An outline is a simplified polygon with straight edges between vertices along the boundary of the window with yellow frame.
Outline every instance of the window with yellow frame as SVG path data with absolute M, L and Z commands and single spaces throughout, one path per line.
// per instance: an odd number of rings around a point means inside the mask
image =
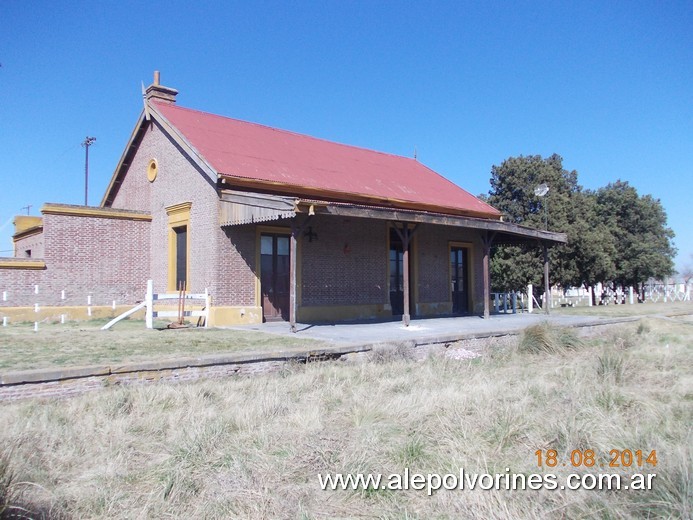
M 191 202 L 186 202 L 167 207 L 166 210 L 168 217 L 168 290 L 178 290 L 183 286 L 187 286 L 189 280 L 190 252 L 190 218 Z

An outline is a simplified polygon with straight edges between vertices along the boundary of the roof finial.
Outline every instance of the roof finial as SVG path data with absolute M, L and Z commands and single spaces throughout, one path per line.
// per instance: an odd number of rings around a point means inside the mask
M 415 144 L 414 151 L 414 160 L 417 160 L 417 148 Z

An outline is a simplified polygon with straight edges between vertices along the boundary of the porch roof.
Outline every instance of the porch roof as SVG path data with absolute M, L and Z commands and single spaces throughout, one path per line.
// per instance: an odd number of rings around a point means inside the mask
M 219 215 L 220 226 L 227 226 L 262 222 L 293 217 L 297 215 L 324 215 L 371 219 L 414 224 L 419 223 L 467 228 L 485 231 L 495 244 L 516 244 L 534 242 L 561 244 L 567 242 L 566 234 L 531 228 L 498 220 L 450 215 L 448 214 L 368 205 L 364 205 L 290 197 L 263 193 L 245 192 L 233 190 L 222 190 Z
M 420 223 L 467 228 L 486 231 L 492 239 L 493 243 L 510 245 L 537 241 L 545 243 L 563 244 L 568 242 L 566 234 L 537 229 L 497 220 L 451 215 L 440 213 L 349 204 L 345 203 L 313 201 L 305 199 L 301 199 L 297 201 L 296 213 L 310 213 L 312 205 L 312 213 L 359 218 L 366 218 L 396 222 Z

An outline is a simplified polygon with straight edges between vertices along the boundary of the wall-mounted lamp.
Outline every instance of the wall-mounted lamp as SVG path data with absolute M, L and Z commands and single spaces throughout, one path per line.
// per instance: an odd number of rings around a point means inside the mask
M 307 230 L 304 234 L 305 237 L 308 237 L 309 241 L 310 242 L 311 242 L 315 239 L 317 242 L 318 236 L 316 232 L 315 234 L 312 230 L 312 226 L 309 226 L 308 231 Z

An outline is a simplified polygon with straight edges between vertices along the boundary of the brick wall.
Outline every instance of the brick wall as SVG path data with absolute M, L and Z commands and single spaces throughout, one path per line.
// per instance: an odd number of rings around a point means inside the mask
M 256 264 L 256 225 L 239 225 L 220 229 L 220 235 L 217 261 L 219 266 L 218 277 L 213 285 L 214 305 L 244 306 L 256 306 L 256 278 L 259 274 Z
M 112 204 L 112 208 L 140 209 L 151 213 L 149 271 L 154 284 L 155 293 L 166 291 L 168 283 L 168 240 L 169 228 L 166 207 L 191 201 L 190 223 L 188 237 L 190 250 L 188 288 L 192 292 L 201 292 L 208 287 L 216 301 L 215 284 L 218 275 L 217 260 L 218 241 L 224 235 L 218 224 L 218 198 L 216 187 L 171 138 L 155 123 L 144 135 L 121 186 Z M 151 159 L 157 159 L 158 170 L 157 179 L 150 183 L 147 178 L 147 169 Z
M 25 306 L 32 306 L 37 300 L 35 293 L 35 286 L 39 284 L 39 291 L 45 288 L 46 270 L 23 269 L 7 268 L 0 268 L 0 308 L 4 307 Z M 6 297 L 7 301 L 3 299 L 3 292 Z
M 92 306 L 110 305 L 114 299 L 118 304 L 132 304 L 142 299 L 145 294 L 149 263 L 149 222 L 116 218 L 55 214 L 44 214 L 45 270 L 0 269 L 0 291 L 8 291 L 8 301 L 0 301 L 0 306 L 30 306 L 38 302 L 41 306 L 56 305 L 87 305 L 88 294 L 92 296 Z M 39 295 L 35 294 L 34 287 L 39 284 Z M 61 298 L 65 290 L 65 299 Z
M 388 265 L 388 228 L 386 222 L 361 219 L 347 219 L 332 217 L 314 217 L 311 223 L 314 232 L 318 234 L 318 240 L 310 243 L 304 236 L 301 240 L 302 282 L 302 305 L 363 305 L 389 303 L 387 271 Z M 481 267 L 482 251 L 478 232 L 446 226 L 421 225 L 415 237 L 412 249 L 412 262 L 416 262 L 418 268 L 412 282 L 418 290 L 418 303 L 437 303 L 450 301 L 449 244 L 455 242 L 470 244 L 469 261 L 471 265 L 469 290 L 474 298 L 472 308 L 482 304 L 483 283 Z
M 470 273 L 471 277 L 469 288 L 473 298 L 471 311 L 480 304 L 483 306 L 482 250 L 479 233 L 473 230 L 444 226 L 422 225 L 416 236 L 416 249 L 419 264 L 418 279 L 419 303 L 431 303 L 448 301 L 451 297 L 449 265 L 449 246 L 452 241 L 471 245 L 468 261 L 471 265 Z
M 332 305 L 382 304 L 389 303 L 389 295 L 387 291 L 388 232 L 386 222 L 365 219 L 319 216 L 313 218 L 310 223 L 318 238 L 310 243 L 306 237 L 301 237 L 300 242 L 302 290 L 302 305 L 307 306 Z
M 92 305 L 108 305 L 113 301 L 130 304 L 142 299 L 146 290 L 149 260 L 148 247 L 150 222 L 108 218 L 46 214 L 44 218 L 44 231 L 46 242 L 45 260 L 47 267 L 47 283 L 54 291 L 54 299 L 43 299 L 43 305 L 84 305 L 86 295 L 92 292 Z M 65 290 L 66 300 L 58 300 L 60 290 Z
M 15 257 L 22 258 L 43 258 L 44 254 L 44 237 L 42 232 L 22 238 L 14 242 L 15 253 Z M 32 253 L 29 255 L 25 252 L 28 250 Z

